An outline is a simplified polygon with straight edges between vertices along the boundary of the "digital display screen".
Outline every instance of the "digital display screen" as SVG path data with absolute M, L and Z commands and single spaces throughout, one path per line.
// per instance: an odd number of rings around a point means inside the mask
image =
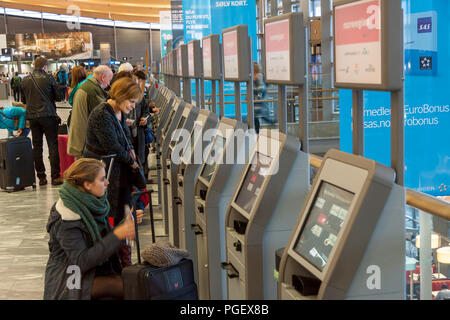
M 178 125 L 177 129 L 174 133 L 173 139 L 171 141 L 171 145 L 173 148 L 178 141 L 181 134 L 181 130 L 183 127 L 186 119 L 185 117 L 181 117 L 181 118 Z
M 217 165 L 216 159 L 221 159 L 223 155 L 223 151 L 226 141 L 226 139 L 221 136 L 216 136 L 214 143 L 209 154 L 206 162 L 201 173 L 201 176 L 207 180 L 209 182 L 211 179 L 216 169 Z
M 256 152 L 251 162 L 235 201 L 236 204 L 247 212 L 250 213 L 257 198 L 261 191 L 261 188 L 264 180 L 267 176 L 269 172 L 269 169 L 273 159 L 269 156 L 264 155 L 258 152 Z
M 326 265 L 330 254 L 337 241 L 339 232 L 347 218 L 350 205 L 355 194 L 326 182 L 322 182 L 318 190 L 316 197 L 307 217 L 307 219 L 296 243 L 294 250 L 318 269 L 322 271 Z

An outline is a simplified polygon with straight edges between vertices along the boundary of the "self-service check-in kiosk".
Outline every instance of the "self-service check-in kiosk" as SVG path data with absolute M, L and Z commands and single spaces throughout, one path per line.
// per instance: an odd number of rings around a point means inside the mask
M 167 217 L 168 224 L 169 240 L 173 245 L 179 247 L 178 220 L 178 207 L 175 203 L 174 195 L 176 197 L 177 187 L 177 174 L 179 162 L 172 162 L 172 153 L 182 147 L 187 143 L 187 139 L 181 134 L 182 130 L 191 131 L 200 110 L 197 108 L 189 104 L 185 104 L 185 107 L 179 120 L 176 125 L 176 129 L 172 133 L 169 145 L 165 154 L 162 155 L 163 171 L 163 181 L 161 190 L 162 196 L 163 213 L 164 217 Z
M 166 88 L 166 90 L 162 90 L 162 94 L 161 101 L 159 106 L 161 107 L 158 118 L 157 123 L 157 129 L 155 133 L 156 137 L 159 143 L 160 139 L 161 131 L 164 126 L 165 122 L 166 121 L 173 102 L 175 96 L 172 91 Z
M 330 150 L 326 155 L 314 181 L 307 199 L 302 208 L 295 227 L 283 255 L 280 266 L 279 283 L 279 299 L 404 299 L 405 284 L 404 239 L 404 217 L 405 189 L 393 183 L 395 179 L 394 170 L 369 159 L 335 150 Z
M 296 219 L 295 214 L 297 206 L 301 206 L 308 192 L 309 186 L 308 176 L 309 164 L 308 155 L 300 151 L 300 144 L 298 139 L 281 133 L 276 130 L 263 130 L 259 134 L 258 141 L 249 158 L 228 208 L 225 221 L 226 233 L 226 248 L 227 260 L 220 265 L 227 271 L 227 293 L 228 299 L 277 299 L 277 284 L 273 274 L 275 267 L 275 251 L 286 245 Z
M 165 125 L 161 132 L 161 154 L 164 160 L 167 156 L 168 150 L 171 140 L 171 136 L 175 129 L 182 115 L 185 108 L 185 103 L 180 98 L 176 97 L 173 104 L 169 114 Z M 168 206 L 167 199 L 163 194 L 163 193 L 167 192 L 165 186 L 164 182 L 167 179 L 166 174 L 166 170 L 161 170 L 161 173 L 158 178 L 160 179 L 159 184 L 161 187 L 159 192 L 161 200 L 161 206 L 163 215 L 164 227 L 164 231 L 167 236 L 169 233 L 168 213 L 167 206 Z M 165 162 L 163 159 L 163 165 Z
M 246 125 L 233 119 L 222 118 L 205 162 L 201 168 L 195 184 L 195 224 L 192 231 L 196 235 L 198 280 L 199 298 L 203 300 L 208 299 L 226 299 L 226 275 L 221 269 L 221 262 L 226 259 L 225 242 L 225 217 L 228 206 L 249 155 L 256 140 L 256 135 L 249 135 Z
M 177 185 L 176 204 L 178 205 L 179 243 L 179 247 L 188 250 L 188 251 L 195 267 L 197 263 L 196 236 L 190 230 L 195 221 L 194 198 L 194 183 L 197 177 L 199 169 L 203 161 L 203 155 L 214 135 L 208 135 L 208 130 L 216 128 L 218 123 L 218 116 L 206 110 L 200 110 L 187 143 L 183 151 L 177 173 Z M 197 271 L 194 267 L 194 274 L 197 275 Z

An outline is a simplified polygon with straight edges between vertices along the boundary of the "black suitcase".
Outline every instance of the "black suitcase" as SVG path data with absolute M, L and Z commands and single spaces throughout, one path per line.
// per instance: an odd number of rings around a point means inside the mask
M 5 189 L 9 192 L 20 190 L 30 186 L 34 188 L 36 187 L 36 182 L 33 158 L 31 140 L 26 137 L 13 137 L 15 138 L 0 139 L 0 188 Z
M 124 289 L 124 300 L 198 300 L 198 292 L 194 277 L 193 264 L 191 259 L 182 259 L 178 264 L 167 267 L 155 267 L 145 262 L 141 263 L 139 239 L 137 223 L 135 210 L 133 210 L 136 232 L 136 241 L 138 264 L 123 269 L 122 274 Z M 136 198 L 143 194 L 148 193 L 150 200 L 149 206 L 150 208 L 150 219 L 152 231 L 152 241 L 155 242 L 154 223 L 151 196 L 152 189 L 148 191 L 138 192 L 132 194 L 133 204 L 133 208 L 136 208 Z

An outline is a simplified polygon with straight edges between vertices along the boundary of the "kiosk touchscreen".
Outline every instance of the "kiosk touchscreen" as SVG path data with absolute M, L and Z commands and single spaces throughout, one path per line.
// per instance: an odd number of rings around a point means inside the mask
M 405 284 L 404 269 L 404 209 L 405 189 L 394 184 L 396 174 L 392 169 L 365 158 L 331 149 L 326 155 L 299 216 L 296 224 L 280 263 L 279 286 L 279 299 L 404 299 Z
M 242 173 L 227 211 L 225 223 L 226 239 L 226 260 L 221 265 L 227 274 L 227 299 L 277 299 L 277 284 L 273 273 L 275 269 L 275 251 L 285 246 L 291 233 L 296 217 L 295 213 L 302 204 L 309 190 L 309 164 L 308 155 L 300 151 L 300 142 L 293 137 L 284 135 L 276 130 L 261 130 L 258 141 L 251 154 Z
M 185 103 L 180 98 L 176 97 L 173 106 L 170 111 L 168 118 L 164 127 L 161 132 L 161 154 L 165 160 L 168 150 L 171 140 L 170 141 L 171 136 L 175 129 L 182 115 L 185 108 Z M 166 174 L 166 170 L 161 170 L 162 173 L 158 175 L 160 190 L 161 198 L 162 206 L 161 204 L 164 220 L 164 226 L 165 234 L 169 234 L 169 227 L 167 211 L 166 209 L 168 204 L 167 201 L 167 197 L 163 197 L 163 193 L 167 192 L 165 186 L 164 181 L 167 179 Z M 163 164 L 167 163 L 163 160 Z
M 163 109 L 160 110 L 161 113 L 155 134 L 155 139 L 157 146 L 157 147 L 158 152 L 162 152 L 160 150 L 161 141 L 162 143 L 161 137 L 163 128 L 165 128 L 167 123 L 168 118 L 171 110 L 172 110 L 173 104 L 176 98 L 172 91 L 168 91 L 168 96 L 164 98 L 168 101 L 163 105 Z
M 174 203 L 179 201 L 173 197 L 177 194 L 177 174 L 179 162 L 172 162 L 172 154 L 175 150 L 175 153 L 187 143 L 187 140 L 182 131 L 190 132 L 192 128 L 200 110 L 197 108 L 189 104 L 185 104 L 183 112 L 170 136 L 165 137 L 169 142 L 166 152 L 162 154 L 163 172 L 163 182 L 161 190 L 162 196 L 163 214 L 168 224 L 169 241 L 175 246 L 179 247 L 178 216 L 178 206 Z M 175 158 L 179 156 L 174 154 Z
M 210 129 L 216 129 L 218 122 L 218 116 L 214 113 L 204 110 L 200 110 L 185 148 L 181 157 L 181 162 L 178 168 L 177 176 L 178 178 L 177 198 L 178 209 L 179 235 L 180 243 L 179 247 L 188 250 L 194 266 L 197 266 L 197 255 L 195 234 L 190 230 L 195 221 L 194 198 L 194 183 L 197 177 L 199 169 L 203 161 L 203 155 L 210 143 L 214 135 L 208 135 L 211 133 Z M 198 279 L 196 267 L 194 269 L 195 278 Z
M 167 115 L 169 114 L 169 110 L 173 102 L 173 98 L 175 97 L 175 94 L 170 90 L 166 88 L 164 89 L 166 90 L 162 90 L 162 94 L 159 106 L 161 108 L 159 113 L 158 114 L 158 118 L 157 123 L 158 125 L 157 130 L 155 133 L 157 140 L 160 136 L 161 130 L 165 123 L 166 118 L 167 120 Z
M 203 300 L 208 299 L 226 299 L 226 276 L 220 267 L 226 256 L 225 249 L 225 216 L 227 208 L 241 175 L 243 169 L 256 140 L 256 135 L 250 135 L 245 124 L 229 118 L 222 118 L 219 124 L 218 129 L 206 159 L 202 166 L 195 184 L 195 224 L 192 231 L 196 236 L 197 253 L 198 261 L 197 267 L 199 276 L 198 283 L 199 298 Z

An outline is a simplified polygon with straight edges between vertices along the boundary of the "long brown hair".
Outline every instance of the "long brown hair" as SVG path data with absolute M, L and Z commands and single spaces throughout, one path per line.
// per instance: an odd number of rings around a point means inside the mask
M 74 88 L 80 83 L 86 79 L 87 77 L 86 72 L 83 66 L 76 66 L 72 71 L 72 76 L 71 87 Z

